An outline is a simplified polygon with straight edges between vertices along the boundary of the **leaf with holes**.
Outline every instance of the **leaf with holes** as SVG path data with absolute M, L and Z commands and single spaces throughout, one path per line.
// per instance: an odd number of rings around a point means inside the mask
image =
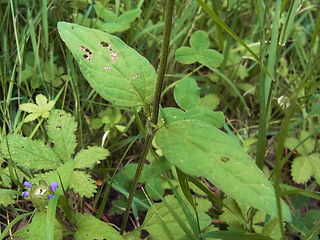
M 74 150 L 77 145 L 76 138 L 74 132 L 76 131 L 77 125 L 74 118 L 69 114 L 62 110 L 53 110 L 50 114 L 48 121 L 48 134 L 54 147 L 52 148 L 54 152 L 56 152 L 64 162 L 68 161 L 71 157 L 74 152 Z
M 80 171 L 74 171 L 70 182 L 69 187 L 73 189 L 75 193 L 77 193 L 82 197 L 84 196 L 90 198 L 88 197 L 92 197 L 96 191 L 97 186 L 95 185 L 95 181 L 91 178 L 90 174 Z
M 185 173 L 197 177 L 201 176 L 209 179 L 214 184 L 224 192 L 238 201 L 246 203 L 250 205 L 274 216 L 277 216 L 276 200 L 273 186 L 268 180 L 260 169 L 256 165 L 249 155 L 228 135 L 209 123 L 197 120 L 183 120 L 170 123 L 161 128 L 156 134 L 156 143 L 162 150 L 165 157 Z M 286 204 L 282 202 L 284 217 L 286 221 L 290 221 L 291 217 L 289 209 Z
M 153 97 L 156 79 L 156 74 L 154 69 L 148 61 L 133 49 L 127 46 L 122 40 L 115 36 L 93 29 L 88 28 L 75 24 L 63 22 L 58 22 L 58 29 L 61 37 L 71 51 L 79 66 L 82 73 L 94 90 L 95 90 L 105 99 L 115 105 L 125 107 L 140 106 L 144 106 L 148 109 Z
M 87 240 L 91 239 L 102 240 L 106 239 L 115 240 L 123 240 L 123 237 L 113 228 L 106 223 L 101 221 L 90 214 L 87 213 L 83 214 L 79 213 L 75 213 L 75 218 L 77 222 L 77 226 L 76 231 L 74 235 L 74 239 L 77 240 Z
M 1 142 L 0 146 L 0 150 L 1 150 L 5 158 L 9 159 L 11 158 L 17 165 L 27 167 L 25 168 L 39 170 L 45 169 L 43 170 L 55 169 L 61 165 L 62 163 L 58 156 L 56 154 L 49 146 L 44 144 L 41 140 L 32 141 L 31 139 L 23 137 L 19 135 L 13 134 L 11 135 L 7 135 L 7 143 L 5 140 Z

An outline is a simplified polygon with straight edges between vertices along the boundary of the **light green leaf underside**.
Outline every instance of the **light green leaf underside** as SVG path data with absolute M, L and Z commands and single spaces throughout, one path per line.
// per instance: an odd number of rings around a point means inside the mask
M 63 22 L 58 22 L 58 29 L 61 37 L 71 51 L 77 62 L 83 75 L 88 81 L 94 90 L 95 90 L 105 99 L 115 105 L 124 107 L 139 106 L 149 106 L 152 100 L 154 92 L 156 77 L 155 71 L 148 61 L 133 49 L 129 47 L 117 37 L 95 29 L 91 29 L 75 24 Z
M 74 150 L 77 144 L 76 139 L 74 132 L 76 131 L 77 125 L 74 119 L 71 115 L 62 110 L 53 110 L 50 114 L 48 121 L 48 135 L 53 143 L 54 144 L 53 151 L 57 153 L 61 159 L 65 162 L 69 160 L 74 152 Z
M 88 149 L 83 149 L 76 155 L 74 159 L 75 161 L 75 168 L 90 168 L 92 167 L 101 160 L 105 159 L 106 157 L 110 155 L 110 153 L 108 150 L 101 147 L 94 146 L 92 147 L 88 147 Z
M 91 239 L 102 240 L 108 239 L 111 240 L 123 240 L 123 237 L 113 228 L 106 223 L 99 220 L 93 216 L 89 214 L 85 213 L 86 214 L 76 213 L 75 218 L 77 222 L 77 229 L 74 235 L 75 240 L 93 240 Z
M 23 136 L 13 134 L 13 135 L 7 135 L 8 147 L 5 138 L 0 145 L 0 148 L 5 158 L 9 158 L 11 157 L 16 164 L 20 166 L 23 166 L 29 169 L 41 170 L 42 169 L 48 170 L 51 169 L 55 169 L 62 163 L 54 151 L 50 147 L 46 145 L 40 140 L 32 141 L 31 139 L 22 137 Z
M 69 187 L 73 189 L 75 193 L 77 193 L 82 197 L 84 196 L 90 198 L 88 197 L 92 197 L 96 191 L 97 186 L 96 188 L 95 181 L 91 178 L 90 174 L 84 172 L 78 171 L 74 171 L 70 182 Z
M 163 152 L 165 157 L 183 171 L 188 174 L 194 176 L 201 176 L 207 178 L 214 184 L 224 192 L 238 201 L 246 203 L 254 207 L 262 210 L 274 216 L 277 216 L 276 200 L 273 186 L 267 179 L 248 154 L 229 136 L 215 127 L 208 123 L 196 120 L 184 120 L 171 123 L 160 129 L 156 135 L 156 142 Z M 291 221 L 291 216 L 288 207 L 282 202 L 285 221 Z

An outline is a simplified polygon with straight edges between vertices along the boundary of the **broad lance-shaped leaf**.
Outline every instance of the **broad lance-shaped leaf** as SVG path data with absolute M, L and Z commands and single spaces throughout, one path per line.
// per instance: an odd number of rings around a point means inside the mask
M 47 145 L 45 145 L 41 140 L 33 141 L 29 138 L 25 138 L 19 135 L 13 134 L 7 136 L 8 145 L 5 139 L 0 143 L 0 149 L 3 154 L 5 158 L 12 158 L 15 163 L 20 166 L 23 166 L 29 169 L 41 170 L 44 169 L 44 170 L 55 169 L 61 165 L 62 163 L 54 151 Z
M 159 130 L 156 134 L 156 142 L 162 150 L 165 157 L 183 171 L 192 176 L 201 176 L 207 178 L 214 184 L 224 192 L 238 201 L 243 202 L 272 215 L 277 217 L 276 199 L 273 186 L 267 179 L 263 173 L 256 165 L 248 154 L 228 135 L 209 123 L 197 120 L 183 120 L 170 123 Z M 291 221 L 291 217 L 289 209 L 286 204 L 282 202 L 284 217 L 286 221 Z
M 94 90 L 95 90 L 105 99 L 115 105 L 124 107 L 139 106 L 144 106 L 149 107 L 153 97 L 156 79 L 156 74 L 154 69 L 146 59 L 133 49 L 129 47 L 121 40 L 117 37 L 101 31 L 84 27 L 73 23 L 59 22 L 58 29 L 61 37 L 71 51 L 77 62 L 83 75 L 88 81 Z
M 76 138 L 74 132 L 76 131 L 77 125 L 74 118 L 69 114 L 62 110 L 55 110 L 51 112 L 48 121 L 48 135 L 52 142 L 54 147 L 52 148 L 59 156 L 64 162 L 68 161 L 71 157 L 74 152 L 74 150 L 77 145 Z

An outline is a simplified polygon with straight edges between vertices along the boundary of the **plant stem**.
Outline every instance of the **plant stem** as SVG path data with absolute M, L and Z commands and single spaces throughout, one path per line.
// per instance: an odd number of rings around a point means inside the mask
M 152 110 L 151 123 L 156 126 L 158 120 L 159 108 L 164 79 L 165 74 L 166 70 L 167 60 L 169 49 L 170 36 L 172 19 L 174 4 L 174 0 L 166 0 L 165 17 L 165 23 L 164 28 L 162 48 L 162 52 L 160 62 L 154 97 L 153 108 Z M 151 146 L 152 141 L 155 134 L 153 127 L 149 123 L 149 127 L 142 156 L 139 161 L 135 175 L 133 181 L 128 199 L 120 232 L 121 236 L 123 234 L 128 220 L 131 207 L 134 196 L 138 182 L 142 172 L 144 163 L 147 157 L 147 155 Z

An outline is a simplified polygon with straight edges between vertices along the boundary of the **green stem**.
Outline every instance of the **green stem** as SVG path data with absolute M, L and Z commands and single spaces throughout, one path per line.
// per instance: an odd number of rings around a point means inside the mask
M 165 17 L 165 23 L 164 28 L 162 48 L 162 52 L 160 62 L 157 79 L 152 112 L 151 121 L 152 124 L 149 124 L 149 127 L 142 156 L 139 161 L 135 175 L 133 181 L 128 199 L 120 232 L 121 236 L 123 234 L 128 220 L 131 207 L 134 196 L 138 182 L 140 178 L 143 168 L 143 166 L 152 143 L 153 138 L 155 134 L 153 127 L 150 125 L 156 125 L 158 120 L 159 108 L 164 79 L 166 68 L 167 60 L 169 49 L 170 35 L 172 19 L 174 4 L 174 0 L 166 0 Z

